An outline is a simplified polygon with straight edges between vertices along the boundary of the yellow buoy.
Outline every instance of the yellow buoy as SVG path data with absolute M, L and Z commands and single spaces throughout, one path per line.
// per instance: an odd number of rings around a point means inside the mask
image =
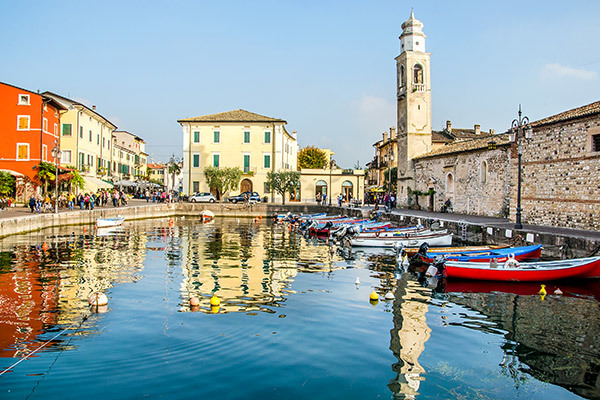
M 211 313 L 215 314 L 219 312 L 220 308 L 218 305 L 212 305 L 211 308 Z
M 218 297 L 215 295 L 213 295 L 210 300 L 210 304 L 213 306 L 218 306 L 220 305 L 220 301 Z
M 377 300 L 379 299 L 379 295 L 373 290 L 369 297 L 371 301 L 372 300 Z
M 545 290 L 546 285 L 542 284 L 541 283 L 541 288 L 538 293 L 541 295 L 546 295 L 547 293 L 546 288 Z

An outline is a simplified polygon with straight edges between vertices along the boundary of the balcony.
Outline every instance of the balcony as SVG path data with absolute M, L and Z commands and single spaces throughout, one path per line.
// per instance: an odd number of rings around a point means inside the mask
M 242 174 L 244 175 L 253 176 L 256 174 L 257 170 L 257 168 L 255 167 L 243 167 Z

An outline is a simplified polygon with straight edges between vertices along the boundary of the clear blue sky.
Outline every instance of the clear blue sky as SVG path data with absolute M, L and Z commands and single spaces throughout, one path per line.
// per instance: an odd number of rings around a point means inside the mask
M 176 119 L 240 109 L 287 120 L 287 130 L 298 132 L 300 147 L 311 145 L 334 150 L 339 165 L 351 168 L 358 160 L 362 166 L 373 158 L 373 145 L 390 126 L 396 125 L 395 98 L 395 57 L 399 54 L 401 25 L 410 16 L 411 6 L 423 24 L 432 61 L 432 128 L 441 130 L 448 119 L 456 127 L 471 128 L 477 123 L 484 129 L 507 130 L 521 102 L 524 113 L 534 120 L 600 100 L 600 2 L 591 0 L 555 1 L 322 1 L 109 1 L 0 1 L 0 80 L 29 90 L 52 91 L 97 107 L 97 111 L 122 128 L 145 139 L 148 152 L 155 161 L 166 161 L 171 154 L 182 155 L 181 129 Z

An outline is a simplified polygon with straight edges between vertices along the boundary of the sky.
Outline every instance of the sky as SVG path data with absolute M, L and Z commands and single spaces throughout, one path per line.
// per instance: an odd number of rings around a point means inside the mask
M 329 1 L 325 0 L 181 1 L 22 1 L 0 0 L 0 81 L 34 91 L 50 91 L 98 108 L 97 112 L 118 126 L 144 139 L 151 162 L 160 162 L 182 154 L 182 132 L 178 119 L 241 109 L 287 121 L 286 130 L 297 132 L 300 149 L 309 145 L 334 150 L 336 163 L 345 168 L 363 166 L 374 158 L 374 145 L 396 122 L 396 58 L 400 52 L 401 25 L 414 9 L 415 17 L 423 22 L 427 52 L 431 53 L 432 128 L 440 131 L 450 119 L 454 128 L 470 128 L 479 123 L 482 130 L 506 131 L 522 105 L 523 113 L 533 121 L 600 100 L 600 2 L 588 0 L 554 1 L 435 1 L 421 0 Z

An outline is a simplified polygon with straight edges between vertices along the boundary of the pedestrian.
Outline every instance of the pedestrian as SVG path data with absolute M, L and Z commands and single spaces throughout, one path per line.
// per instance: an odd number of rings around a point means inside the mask
M 30 199 L 29 200 L 29 206 L 31 210 L 31 213 L 33 213 L 35 209 L 36 204 L 36 200 L 35 195 L 31 195 Z
M 342 206 L 343 196 L 342 194 L 339 194 L 338 199 L 338 206 L 340 207 Z
M 321 193 L 317 193 L 316 196 L 316 201 L 318 205 L 321 205 Z

